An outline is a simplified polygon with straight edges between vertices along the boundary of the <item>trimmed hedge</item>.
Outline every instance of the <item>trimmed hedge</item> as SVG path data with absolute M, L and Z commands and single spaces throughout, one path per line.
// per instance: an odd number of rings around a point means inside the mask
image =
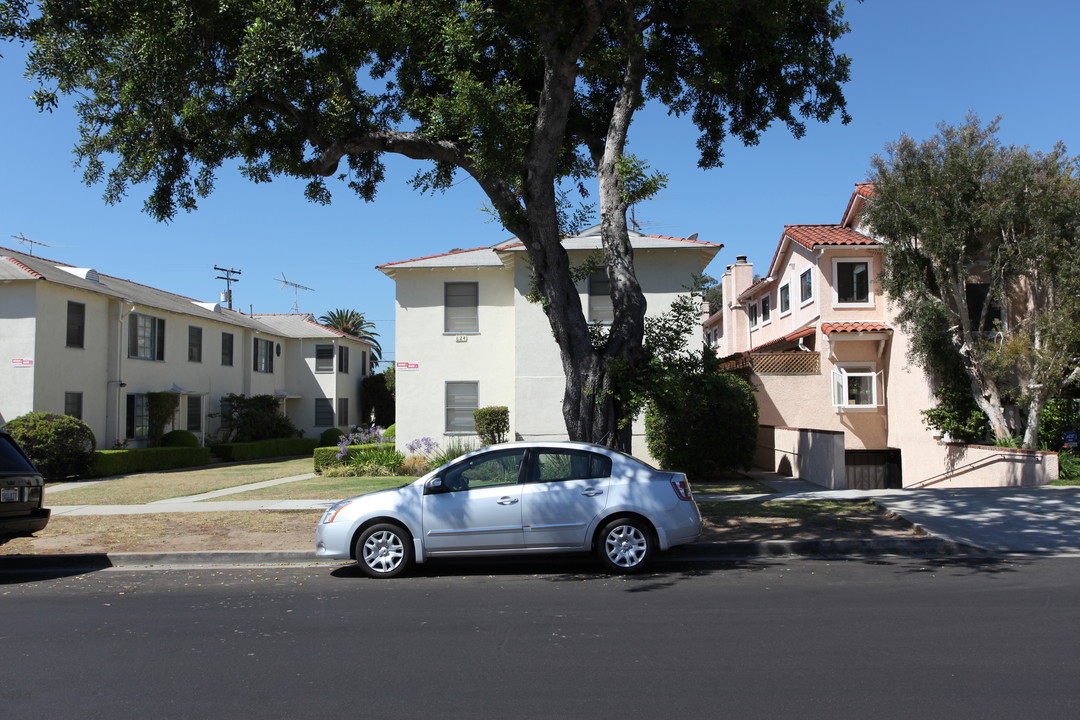
M 362 453 L 366 450 L 382 447 L 388 443 L 370 443 L 372 444 L 352 445 L 347 447 L 346 457 L 338 459 L 337 455 L 340 451 L 339 446 L 322 447 L 316 448 L 313 453 L 314 465 L 314 472 L 321 472 L 323 468 L 332 465 L 339 465 L 348 464 L 352 458 Z
M 505 442 L 509 427 L 509 410 L 505 405 L 479 408 L 473 411 L 475 428 L 482 444 L 486 446 Z
M 224 443 L 216 444 L 211 447 L 213 454 L 227 461 L 244 461 L 278 457 L 299 456 L 311 456 L 319 442 L 313 438 L 279 438 L 275 439 L 238 443 Z
M 193 432 L 181 429 L 177 429 L 164 434 L 161 439 L 159 445 L 165 447 L 185 447 L 196 448 L 201 446 L 199 439 Z
M 319 439 L 318 447 L 325 447 L 333 445 L 336 445 L 345 434 L 340 428 L 335 427 L 331 427 L 322 432 Z
M 89 477 L 106 477 L 126 474 L 206 465 L 209 460 L 210 449 L 206 448 L 174 447 L 153 447 L 153 448 L 95 451 Z

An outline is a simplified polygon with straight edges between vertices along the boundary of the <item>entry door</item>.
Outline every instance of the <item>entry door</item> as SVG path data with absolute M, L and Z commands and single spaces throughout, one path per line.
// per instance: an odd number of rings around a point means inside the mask
M 447 491 L 423 496 L 424 545 L 426 553 L 479 551 L 521 548 L 523 544 L 521 492 L 520 482 L 524 449 L 479 455 L 452 466 L 442 474 L 443 486 Z

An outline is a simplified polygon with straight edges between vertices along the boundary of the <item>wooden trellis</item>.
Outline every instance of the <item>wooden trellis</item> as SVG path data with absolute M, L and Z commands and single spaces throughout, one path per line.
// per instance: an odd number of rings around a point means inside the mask
M 780 352 L 776 353 L 762 352 L 751 353 L 751 364 L 754 372 L 759 375 L 770 374 L 790 375 L 801 374 L 820 374 L 820 353 L 814 352 Z

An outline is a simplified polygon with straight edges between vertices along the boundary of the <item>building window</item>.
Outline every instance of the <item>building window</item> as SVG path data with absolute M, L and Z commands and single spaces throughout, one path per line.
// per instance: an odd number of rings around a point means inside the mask
M 369 356 L 367 350 L 361 352 L 361 376 L 367 376 L 369 373 Z
M 771 320 L 771 296 L 767 295 L 761 299 L 761 316 L 762 324 L 768 324 Z
M 84 348 L 85 330 L 85 304 L 76 302 L 68 301 L 67 306 L 66 346 L 74 348 Z
M 337 369 L 339 373 L 348 374 L 349 372 L 349 348 L 344 346 L 338 346 L 338 358 Z
M 983 310 L 990 298 L 990 285 L 986 283 L 967 283 L 965 290 L 970 330 L 977 332 L 993 332 L 1002 318 L 1001 306 L 992 305 L 987 309 L 985 319 L 982 315 Z
M 83 393 L 79 392 L 65 392 L 64 405 L 64 414 L 81 420 L 83 417 Z
M 202 362 L 202 328 L 194 326 L 189 326 L 188 341 L 188 358 L 189 362 Z
M 324 373 L 334 372 L 334 346 L 329 344 L 321 344 L 315 346 L 315 372 Z
M 127 395 L 126 437 L 134 439 L 145 439 L 148 435 L 149 426 L 147 396 L 143 394 L 132 393 Z
M 838 410 L 853 409 L 873 409 L 882 404 L 881 399 L 882 372 L 876 372 L 873 365 L 861 364 L 842 365 L 833 370 L 833 404 Z
M 872 305 L 873 299 L 870 284 L 870 260 L 842 260 L 836 259 L 833 264 L 834 272 L 834 300 L 837 305 Z
M 811 301 L 813 296 L 812 269 L 809 268 L 800 274 L 800 304 L 805 304 Z
M 479 333 L 478 320 L 478 283 L 472 282 L 452 282 L 445 284 L 445 307 L 444 330 L 448 333 Z
M 253 368 L 255 372 L 266 373 L 273 373 L 273 342 L 269 340 L 258 338 L 254 340 L 254 355 Z
M 221 362 L 222 366 L 233 366 L 233 357 L 234 337 L 232 333 L 227 333 L 223 332 L 221 338 Z
M 782 316 L 790 312 L 791 308 L 790 303 L 790 284 L 784 284 L 779 289 L 779 311 Z
M 756 302 L 748 305 L 748 313 L 749 325 L 752 329 L 758 325 L 759 313 L 758 304 Z
M 187 395 L 186 422 L 186 429 L 194 433 L 200 433 L 202 430 L 202 397 L 197 395 Z
M 165 320 L 163 319 L 137 313 L 131 313 L 129 317 L 129 339 L 128 357 L 147 360 L 164 360 L 165 334 Z
M 446 430 L 447 434 L 460 433 L 475 433 L 474 412 L 478 407 L 478 382 L 446 382 L 445 406 Z
M 612 300 L 610 294 L 610 282 L 606 270 L 600 270 L 591 274 L 588 280 L 589 309 L 589 322 L 609 324 L 613 322 L 614 316 Z
M 337 420 L 337 425 L 342 426 L 347 426 L 350 424 L 349 415 L 349 402 L 348 398 L 339 398 L 337 402 L 337 411 L 338 415 Z
M 315 417 L 314 424 L 318 427 L 331 427 L 335 426 L 333 405 L 331 400 L 326 398 L 315 398 Z

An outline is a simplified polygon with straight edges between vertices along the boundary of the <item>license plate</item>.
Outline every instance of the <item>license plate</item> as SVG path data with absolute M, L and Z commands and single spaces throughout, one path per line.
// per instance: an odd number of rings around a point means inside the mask
M 20 488 L 15 487 L 13 488 L 0 488 L 0 502 L 20 502 Z

